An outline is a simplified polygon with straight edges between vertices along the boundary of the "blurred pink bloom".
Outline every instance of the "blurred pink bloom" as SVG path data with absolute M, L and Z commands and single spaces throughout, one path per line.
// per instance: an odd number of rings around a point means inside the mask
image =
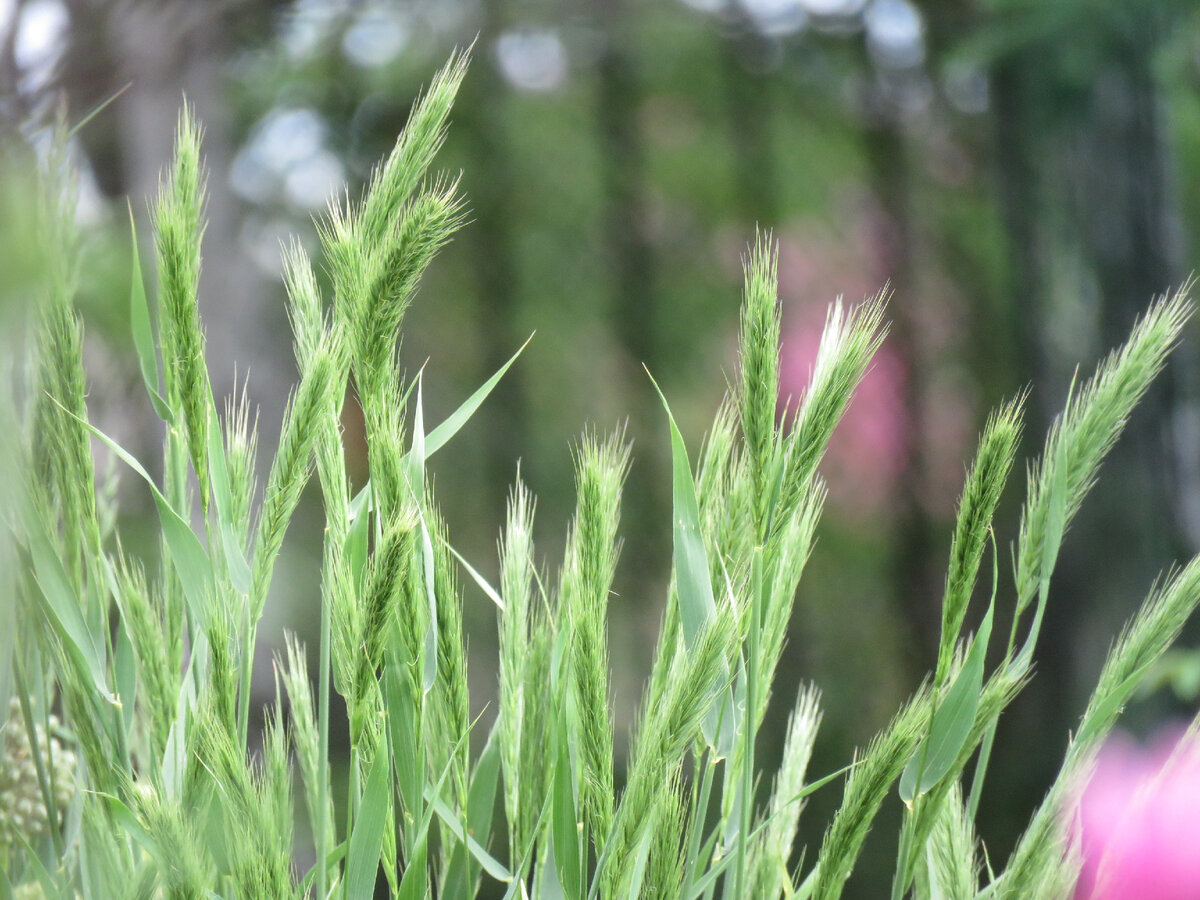
M 1150 749 L 1140 749 L 1128 738 L 1114 738 L 1102 749 L 1094 775 L 1081 794 L 1076 825 L 1084 862 L 1075 895 L 1076 900 L 1193 900 L 1200 897 L 1200 740 L 1184 744 L 1162 740 Z

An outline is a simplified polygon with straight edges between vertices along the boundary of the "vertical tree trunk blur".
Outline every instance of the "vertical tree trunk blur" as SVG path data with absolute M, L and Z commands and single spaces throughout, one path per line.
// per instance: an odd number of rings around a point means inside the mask
M 527 335 L 518 334 L 516 320 L 519 293 L 518 268 L 512 236 L 515 232 L 512 163 L 505 122 L 508 90 L 488 52 L 506 25 L 508 3 L 494 0 L 481 6 L 474 70 L 462 85 L 463 96 L 456 109 L 455 128 L 464 138 L 470 154 L 469 170 L 476 174 L 471 183 L 470 207 L 473 224 L 462 236 L 477 245 L 472 255 L 479 298 L 478 319 L 482 333 L 479 383 L 498 370 Z M 478 414 L 483 417 L 489 444 L 484 460 L 480 487 L 485 493 L 487 509 L 502 509 L 509 484 L 515 479 L 514 462 L 520 457 L 521 436 L 529 431 L 530 409 L 519 367 L 501 380 Z
M 281 420 L 284 401 L 295 377 L 289 342 L 277 339 L 284 320 L 283 310 L 257 301 L 264 282 L 241 249 L 237 209 L 226 182 L 235 147 L 221 82 L 222 69 L 242 29 L 259 32 L 279 0 L 177 4 L 141 2 L 106 3 L 93 0 L 68 0 L 71 42 L 64 59 L 63 82 L 76 118 L 130 82 L 130 89 L 80 132 L 101 189 L 109 196 L 156 197 L 161 173 L 171 164 L 176 118 L 185 98 L 204 125 L 203 155 L 210 175 L 199 304 L 206 332 L 208 361 L 218 402 L 234 389 L 234 360 L 255 360 L 251 396 L 264 410 L 259 424 L 265 446 L 273 445 Z M 143 240 L 148 239 L 147 211 L 139 198 L 134 207 Z M 142 248 L 147 282 L 152 285 L 155 274 L 148 244 Z
M 1151 300 L 1182 280 L 1173 230 L 1180 216 L 1170 194 L 1160 92 L 1153 73 L 1153 57 L 1165 32 L 1147 5 L 1145 16 L 1129 15 L 1137 26 L 1118 31 L 1075 21 L 1071 42 L 1105 47 L 1085 74 L 1053 63 L 1055 52 L 1050 44 L 1018 47 L 995 64 L 991 81 L 996 131 L 995 156 L 1014 272 L 1011 309 L 1026 368 L 1035 378 L 1027 432 L 1039 444 L 1027 447 L 1030 458 L 1040 451 L 1040 436 L 1061 408 L 1072 373 L 1066 358 L 1096 359 L 1126 339 L 1133 322 Z M 1120 622 L 1131 616 L 1165 561 L 1185 559 L 1196 547 L 1183 528 L 1195 483 L 1195 448 L 1180 446 L 1171 438 L 1194 365 L 1179 350 L 1134 415 L 1102 471 L 1097 485 L 1063 546 L 1039 643 L 1037 685 L 1016 706 L 1027 733 L 1055 733 L 1078 715 L 1095 671 L 1080 671 L 1080 659 L 1097 655 Z M 996 777 L 1012 785 L 1017 804 L 1040 793 L 1052 772 L 1052 761 L 1013 749 L 1023 762 Z M 1061 333 L 1064 315 L 1070 317 L 1066 333 L 1075 343 L 1066 351 L 1048 338 Z M 1093 364 L 1084 361 L 1079 374 L 1087 376 Z
M 670 332 L 659 319 L 659 296 L 656 283 L 654 251 L 647 233 L 645 154 L 639 118 L 643 98 L 636 68 L 636 19 L 626 0 L 590 0 L 589 10 L 600 30 L 601 45 L 596 67 L 595 122 L 601 170 L 603 231 L 606 243 L 604 255 L 612 289 L 611 318 L 614 330 L 632 365 L 643 364 L 656 372 L 662 356 L 656 338 Z M 656 512 L 669 506 L 669 474 L 661 469 L 663 456 L 647 452 L 639 454 L 637 467 L 630 473 L 623 520 L 625 572 L 661 571 L 666 547 Z M 662 434 L 654 408 L 643 405 L 630 411 L 635 431 L 652 435 Z
M 777 49 L 753 28 L 745 13 L 741 12 L 730 35 L 723 41 L 728 139 L 734 152 L 736 196 L 734 201 L 738 210 L 767 229 L 780 225 L 775 171 L 770 142 L 770 94 L 774 80 L 751 70 L 755 64 L 761 66 Z
M 621 340 L 634 359 L 653 368 L 658 356 L 656 345 L 656 297 L 652 249 L 646 235 L 646 214 L 644 192 L 644 152 L 638 118 L 642 102 L 633 56 L 636 31 L 624 0 L 592 0 L 593 13 L 602 31 L 600 53 L 596 68 L 596 122 L 605 198 L 604 221 L 609 263 L 612 274 L 614 323 Z
M 1101 312 L 1099 333 L 1104 348 L 1118 344 L 1148 301 L 1178 285 L 1182 277 L 1173 229 L 1180 217 L 1170 200 L 1161 100 L 1152 70 L 1152 56 L 1160 38 L 1150 30 L 1126 34 L 1097 75 L 1085 122 L 1086 132 L 1076 139 L 1082 159 L 1078 219 L 1096 274 Z M 1169 429 L 1183 385 L 1179 376 L 1186 370 L 1177 358 L 1146 398 L 1116 453 L 1113 516 L 1124 520 L 1140 556 L 1136 566 L 1148 577 L 1164 559 L 1178 559 L 1187 552 L 1180 495 L 1180 460 L 1173 458 Z
M 891 323 L 889 344 L 902 360 L 905 374 L 902 398 L 909 431 L 897 485 L 896 504 L 888 579 L 900 608 L 912 631 L 910 664 L 920 673 L 936 655 L 940 622 L 940 559 L 934 562 L 933 526 L 921 498 L 921 487 L 928 477 L 922 432 L 924 418 L 925 355 L 920 345 L 912 306 L 917 302 L 910 199 L 911 172 L 906 144 L 897 114 L 874 84 L 866 89 L 867 123 L 862 134 L 872 192 L 882 207 L 876 240 L 883 262 L 883 277 L 891 280 L 892 298 L 887 315 Z
M 1047 381 L 1039 340 L 1044 318 L 1044 278 L 1035 227 L 1037 219 L 1032 206 L 1036 193 L 1036 170 L 1031 138 L 1033 125 L 1030 117 L 1027 78 L 1036 75 L 1027 59 L 1015 53 L 999 61 L 993 69 L 990 81 L 993 113 L 999 202 L 1008 240 L 1011 265 L 1010 302 L 1004 305 L 1008 315 L 1007 329 L 1011 344 L 1018 349 L 1018 368 L 1036 384 L 1046 385 Z M 1043 391 L 1035 391 L 1029 401 L 1030 426 L 1026 431 L 1038 434 L 1039 426 L 1051 419 L 1050 405 Z

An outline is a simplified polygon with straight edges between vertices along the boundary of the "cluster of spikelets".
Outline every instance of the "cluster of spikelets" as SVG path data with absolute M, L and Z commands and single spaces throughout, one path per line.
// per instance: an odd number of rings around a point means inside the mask
M 31 473 L 0 485 L 0 524 L 18 522 L 15 547 L 0 528 L 0 585 L 28 559 L 18 605 L 0 605 L 0 640 L 15 626 L 12 673 L 23 712 L 63 708 L 88 789 L 61 833 L 57 826 L 59 763 L 73 762 L 51 726 L 12 745 L 20 774 L 12 794 L 23 838 L 0 864 L 0 884 L 38 881 L 50 897 L 370 898 L 382 873 L 392 897 L 470 900 L 488 881 L 505 886 L 507 899 L 556 896 L 574 900 L 661 898 L 839 898 L 885 801 L 897 790 L 903 804 L 891 897 L 986 899 L 1069 896 L 1081 867 L 1077 848 L 1066 839 L 1060 817 L 1124 706 L 1200 602 L 1200 556 L 1152 591 L 1111 651 L 1052 788 L 1003 868 L 990 865 L 974 826 L 998 719 L 1029 679 L 1058 549 L 1101 464 L 1192 314 L 1186 289 L 1153 305 L 1127 341 L 1072 391 L 1029 474 L 1014 556 L 1014 582 L 1002 593 L 991 522 L 1021 445 L 1023 395 L 988 418 L 959 505 L 944 594 L 937 660 L 930 676 L 844 770 L 813 780 L 806 773 L 821 716 L 815 687 L 799 687 L 779 772 L 768 787 L 755 754 L 795 596 L 825 498 L 817 464 L 885 331 L 882 295 L 830 314 L 807 392 L 792 415 L 778 419 L 780 313 L 772 243 L 759 239 L 747 259 L 738 375 L 693 466 L 664 398 L 672 455 L 673 577 L 622 789 L 617 782 L 607 636 L 608 603 L 617 556 L 621 491 L 630 460 L 624 434 L 585 435 L 575 450 L 577 504 L 557 585 L 542 572 L 533 544 L 534 496 L 517 481 L 500 544 L 500 583 L 494 588 L 452 550 L 425 463 L 471 416 L 512 360 L 436 428 L 425 429 L 420 379 L 405 379 L 396 354 L 399 324 L 429 261 L 463 219 L 455 184 L 427 176 L 467 61 L 456 55 L 436 79 L 361 199 L 336 201 L 319 228 L 328 285 L 298 242 L 285 249 L 285 276 L 300 376 L 257 507 L 252 503 L 256 440 L 245 403 L 218 416 L 196 304 L 204 198 L 199 129 L 188 111 L 181 118 L 174 166 L 153 209 L 159 302 L 148 304 L 135 248 L 130 316 L 139 365 L 165 437 L 161 480 L 88 422 L 71 202 L 53 203 L 45 243 L 57 255 L 37 324 L 37 371 L 27 377 L 27 410 L 0 391 L 0 468 Z M 287 527 L 313 474 L 325 501 L 317 681 L 298 642 L 289 642 L 260 744 L 250 733 L 250 687 L 257 631 Z M 498 607 L 500 642 L 499 712 L 480 753 L 470 709 L 458 561 Z M 151 487 L 163 539 L 157 573 L 122 547 L 110 502 L 96 492 L 92 437 L 102 440 Z M 844 774 L 841 803 L 810 855 L 795 844 L 806 795 Z M 363 407 L 370 481 L 351 491 L 339 417 L 348 389 Z M 335 689 L 344 698 L 350 738 L 348 784 L 334 792 L 329 739 Z M 303 796 L 313 840 L 313 865 L 302 875 L 294 862 L 295 792 Z M 1012 616 L 1006 641 L 988 651 L 994 618 Z M 981 613 L 974 636 L 966 628 L 971 604 Z M 25 849 L 38 826 L 52 838 Z M 992 546 L 991 597 L 983 562 Z
M 54 715 L 48 716 L 49 735 L 43 725 L 35 724 L 32 741 L 17 697 L 10 699 L 8 718 L 3 731 L 3 754 L 0 758 L 0 853 L 6 851 L 21 838 L 28 842 L 48 833 L 52 825 L 39 780 L 38 759 L 52 761 L 47 773 L 57 815 L 52 827 L 57 827 L 75 794 L 76 756 L 59 738 L 60 724 Z

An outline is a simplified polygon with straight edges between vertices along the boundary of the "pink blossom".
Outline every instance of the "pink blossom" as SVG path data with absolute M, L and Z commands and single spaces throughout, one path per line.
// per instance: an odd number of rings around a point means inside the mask
M 1080 795 L 1075 826 L 1084 861 L 1075 896 L 1076 900 L 1194 900 L 1200 896 L 1200 740 L 1183 743 L 1161 741 L 1143 750 L 1126 737 L 1114 738 L 1102 749 L 1095 773 Z

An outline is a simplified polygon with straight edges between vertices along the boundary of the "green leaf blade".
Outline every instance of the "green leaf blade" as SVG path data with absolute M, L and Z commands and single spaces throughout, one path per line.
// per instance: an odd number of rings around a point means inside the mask
M 383 839 L 383 833 L 387 820 L 387 806 L 390 795 L 390 762 L 386 741 L 381 741 L 376 751 L 364 790 L 362 802 L 350 836 L 346 875 L 346 900 L 369 900 L 373 897 Z
M 953 766 L 970 734 L 980 699 L 987 647 L 991 633 L 994 605 L 990 605 L 961 670 L 932 715 L 927 736 L 919 745 L 914 756 L 902 773 L 899 784 L 900 798 L 907 804 L 937 785 Z

